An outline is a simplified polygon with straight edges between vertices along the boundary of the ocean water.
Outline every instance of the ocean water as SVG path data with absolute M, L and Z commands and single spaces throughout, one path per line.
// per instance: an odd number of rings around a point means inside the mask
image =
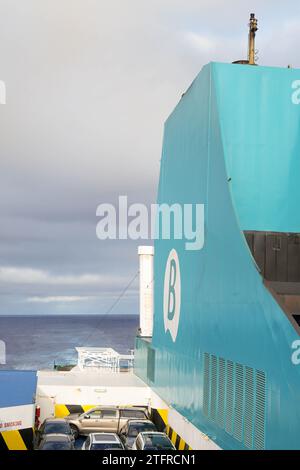
M 4 341 L 6 346 L 6 365 L 0 365 L 0 369 L 36 370 L 46 368 L 53 368 L 54 363 L 59 364 L 76 364 L 77 360 L 76 346 L 113 347 L 117 352 L 125 354 L 134 347 L 134 340 L 138 325 L 138 316 L 130 315 L 68 315 L 64 316 L 0 316 L 0 340 Z

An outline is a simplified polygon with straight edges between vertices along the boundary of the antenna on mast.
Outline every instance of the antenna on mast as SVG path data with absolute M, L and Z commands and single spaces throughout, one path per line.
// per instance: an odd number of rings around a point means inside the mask
M 254 13 L 251 13 L 250 16 L 249 29 L 248 50 L 248 58 L 246 61 L 245 59 L 241 60 L 234 61 L 233 64 L 253 65 L 257 65 L 255 62 L 255 56 L 256 52 L 255 47 L 255 39 L 256 33 L 258 29 L 258 21 L 256 18 Z
M 249 33 L 249 44 L 248 57 L 248 61 L 249 65 L 256 65 L 255 62 L 255 39 L 256 33 L 258 29 L 258 22 L 256 18 L 254 13 L 250 13 Z

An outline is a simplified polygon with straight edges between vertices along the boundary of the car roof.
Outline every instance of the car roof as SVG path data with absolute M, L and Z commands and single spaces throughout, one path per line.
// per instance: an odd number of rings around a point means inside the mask
M 70 437 L 68 435 L 62 434 L 46 434 L 43 438 L 44 441 L 70 441 Z
M 147 409 L 147 407 L 137 406 L 119 406 L 116 408 L 124 410 L 139 410 L 146 411 Z
M 45 419 L 44 423 L 54 422 L 55 423 L 66 423 L 66 420 L 63 418 L 52 418 L 54 417 Z
M 119 442 L 120 440 L 118 436 L 114 433 L 94 433 L 90 434 L 91 441 L 94 443 L 98 443 L 102 442 L 103 443 L 108 443 L 106 442 L 112 443 Z
M 98 406 L 94 407 L 85 412 L 86 413 L 88 413 L 92 411 L 99 410 L 112 410 L 116 411 L 117 409 L 116 407 L 110 406 L 112 407 L 108 406 Z
M 171 441 L 171 440 L 164 432 L 150 431 L 143 431 L 145 432 L 140 432 L 140 435 L 144 441 L 145 439 L 146 441 L 147 437 L 151 438 L 153 436 L 159 436 L 166 439 L 166 440 Z
M 159 440 L 164 441 L 170 443 L 173 448 L 176 448 L 171 440 L 165 433 L 161 432 L 150 431 L 142 432 L 138 435 L 141 437 L 144 442 L 145 446 L 146 446 L 148 439 L 150 442 L 150 443 L 154 440 L 158 440 L 154 438 L 156 438 L 161 439 Z
M 140 423 L 144 425 L 145 423 L 148 424 L 152 424 L 154 426 L 156 425 L 150 420 L 149 419 L 145 420 L 136 418 L 137 419 L 132 418 L 134 419 L 129 419 L 127 422 L 128 426 L 129 424 L 133 424 Z
M 106 405 L 100 405 L 92 408 L 87 411 L 88 412 L 99 409 L 100 410 L 112 409 L 115 410 L 130 410 L 147 411 L 147 407 L 129 406 L 116 406 L 110 405 L 112 406 Z

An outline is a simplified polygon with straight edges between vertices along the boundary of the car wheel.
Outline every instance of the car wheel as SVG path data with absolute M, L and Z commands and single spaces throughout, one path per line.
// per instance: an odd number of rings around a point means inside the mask
M 79 437 L 79 432 L 78 428 L 74 425 L 72 424 L 70 424 L 71 431 L 73 435 L 75 440 Z

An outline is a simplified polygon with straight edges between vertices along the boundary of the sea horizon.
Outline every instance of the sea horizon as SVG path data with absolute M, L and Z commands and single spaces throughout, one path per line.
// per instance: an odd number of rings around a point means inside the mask
M 134 347 L 135 338 L 139 323 L 138 315 L 122 314 L 59 314 L 52 315 L 45 314 L 41 315 L 0 315 L 0 340 L 4 341 L 6 348 L 6 364 L 1 366 L 0 369 L 36 370 L 53 368 L 54 364 L 77 364 L 77 359 L 76 347 L 97 347 L 112 348 L 121 354 L 125 354 Z

